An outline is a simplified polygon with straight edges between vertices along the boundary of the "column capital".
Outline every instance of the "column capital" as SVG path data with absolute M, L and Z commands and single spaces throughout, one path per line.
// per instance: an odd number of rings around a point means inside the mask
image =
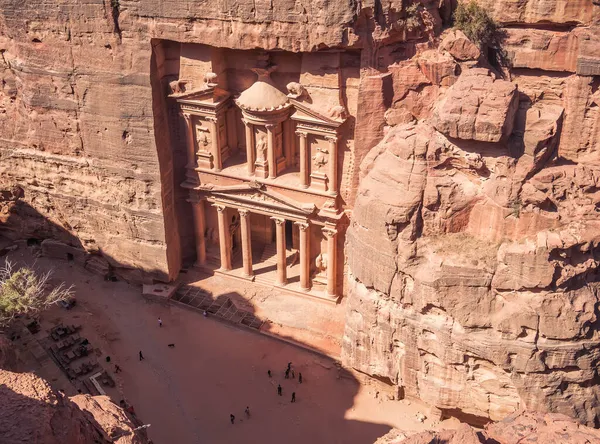
M 217 117 L 213 116 L 205 116 L 204 119 L 205 120 L 209 122 L 215 123 L 215 125 L 218 121 Z
M 330 142 L 335 143 L 337 143 L 339 141 L 339 137 L 336 133 L 336 135 L 329 135 L 325 136 L 325 139 Z
M 191 118 L 192 114 L 188 112 L 182 112 L 181 114 L 183 118 L 187 121 L 189 121 Z
M 240 217 L 244 218 L 248 217 L 249 213 L 249 211 L 245 209 L 238 209 L 238 214 L 239 212 Z
M 283 225 L 285 223 L 285 219 L 278 217 L 271 217 L 271 220 L 274 220 L 277 225 Z
M 304 131 L 297 130 L 296 129 L 295 134 L 301 137 L 306 138 L 308 136 L 308 132 Z
M 222 213 L 227 207 L 225 205 L 217 204 L 213 204 L 212 206 L 216 208 L 218 212 Z
M 278 125 L 274 124 L 266 124 L 264 125 L 265 127 L 268 131 L 271 131 Z
M 335 228 L 325 226 L 325 227 L 322 228 L 322 232 L 329 240 L 329 238 L 333 238 L 338 232 Z
M 246 119 L 243 118 L 241 119 L 243 124 L 245 125 L 243 126 L 249 127 L 253 125 L 253 124 Z
M 294 222 L 294 224 L 298 226 L 301 231 L 305 231 L 309 228 L 310 224 L 307 222 Z

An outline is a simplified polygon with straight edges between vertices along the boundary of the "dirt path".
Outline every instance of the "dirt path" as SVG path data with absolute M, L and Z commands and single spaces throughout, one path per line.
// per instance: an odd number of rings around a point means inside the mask
M 271 338 L 235 328 L 179 307 L 148 301 L 142 297 L 139 287 L 105 281 L 72 264 L 52 262 L 43 258 L 36 261 L 39 268 L 55 267 L 55 277 L 77 285 L 78 306 L 69 312 L 57 308 L 43 316 L 49 322 L 75 322 L 85 325 L 81 334 L 102 351 L 101 363 L 106 355 L 111 355 L 111 364 L 104 366 L 112 371 L 113 363 L 119 364 L 123 371 L 115 376 L 120 392 L 110 393 L 115 398 L 122 396 L 132 403 L 143 423 L 150 423 L 149 434 L 155 444 L 196 443 L 345 443 L 370 444 L 394 426 L 406 430 L 421 430 L 435 426 L 429 420 L 422 424 L 414 418 L 419 408 L 413 403 L 376 399 L 350 375 L 340 378 L 333 361 Z M 284 371 L 288 361 L 293 362 L 297 379 L 284 380 Z M 33 262 L 28 252 L 20 250 L 10 255 L 12 260 Z M 278 382 L 283 386 L 283 396 L 278 396 L 276 389 Z M 304 383 L 300 385 L 297 381 L 298 372 L 303 373 Z M 245 418 L 244 408 L 250 406 L 251 418 Z M 296 391 L 297 403 L 290 403 L 291 393 Z M 231 412 L 237 417 L 233 426 L 228 419 Z M 140 349 L 146 358 L 140 362 L 138 356 Z M 266 375 L 269 369 L 274 373 L 272 379 Z M 158 324 L 159 315 L 163 321 L 162 329 Z

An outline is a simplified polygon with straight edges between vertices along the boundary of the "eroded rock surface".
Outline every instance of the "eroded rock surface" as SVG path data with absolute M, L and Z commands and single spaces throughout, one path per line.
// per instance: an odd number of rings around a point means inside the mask
M 391 107 L 386 136 L 362 162 L 360 185 L 346 241 L 348 268 L 347 320 L 343 346 L 344 363 L 401 387 L 406 396 L 421 398 L 448 415 L 455 415 L 474 423 L 498 420 L 523 409 L 562 413 L 590 426 L 597 426 L 600 416 L 597 366 L 600 361 L 600 336 L 598 316 L 598 250 L 600 243 L 600 221 L 598 217 L 600 164 L 595 157 L 600 119 L 596 103 L 598 78 L 577 74 L 577 63 L 561 66 L 569 73 L 557 75 L 519 69 L 503 80 L 487 68 L 465 62 L 459 52 L 453 55 L 461 73 L 452 85 L 440 84 L 433 99 L 407 100 L 409 92 L 434 82 L 421 61 L 431 49 L 426 49 L 393 71 L 403 82 L 404 92 Z M 426 104 L 434 110 L 415 123 L 406 118 L 403 110 L 418 109 Z M 450 46 L 438 49 L 451 55 Z
M 486 69 L 477 68 L 468 71 L 461 75 L 438 105 L 433 118 L 433 124 L 436 129 L 449 137 L 486 142 L 497 142 L 511 134 L 518 102 L 517 86 L 513 83 L 497 79 Z
M 434 443 L 459 444 L 515 444 L 538 443 L 556 443 L 593 444 L 600 443 L 600 431 L 583 426 L 563 415 L 557 414 L 526 413 L 513 415 L 500 422 L 487 425 L 483 431 L 477 431 L 464 423 L 456 429 L 441 430 L 437 432 L 425 432 L 409 435 L 396 430 L 390 432 L 377 440 L 375 444 L 429 444 Z
M 45 381 L 31 373 L 15 373 L 5 370 L 0 370 L 0 441 L 4 444 L 38 443 L 43 444 L 101 444 L 105 443 L 134 444 L 143 444 L 148 441 L 132 431 L 134 427 L 123 411 L 106 397 L 92 397 L 88 395 L 78 395 L 70 399 L 53 391 Z

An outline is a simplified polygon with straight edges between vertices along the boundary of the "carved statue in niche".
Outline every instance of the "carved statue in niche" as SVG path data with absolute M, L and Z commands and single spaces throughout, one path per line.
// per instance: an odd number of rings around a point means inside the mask
M 206 87 L 211 88 L 215 87 L 218 85 L 216 80 L 218 76 L 216 73 L 211 72 L 207 72 L 205 75 L 204 79 Z
M 314 162 L 314 164 L 319 171 L 322 167 L 328 163 L 328 160 L 326 155 L 328 154 L 328 150 L 326 149 L 320 148 L 316 148 L 317 153 L 312 158 Z
M 182 79 L 177 79 L 170 82 L 169 81 L 169 85 L 171 92 L 171 94 L 181 94 L 192 88 L 192 84 L 190 80 Z
M 208 147 L 210 144 L 211 140 L 209 134 L 205 129 L 201 128 L 197 128 L 197 140 L 198 146 L 200 150 L 208 151 Z
M 306 95 L 307 92 L 303 85 L 297 82 L 291 82 L 286 85 L 286 87 L 288 91 L 288 97 L 296 99 L 298 99 Z
M 327 253 L 321 253 L 316 257 L 315 262 L 315 264 L 317 272 L 317 275 L 321 275 L 321 276 L 326 274 L 328 263 Z
M 259 161 L 263 161 L 266 159 L 267 143 L 265 135 L 261 135 L 258 140 L 256 144 L 257 156 L 257 160 Z
M 336 120 L 344 120 L 347 116 L 347 111 L 345 107 L 341 105 L 340 105 L 333 107 L 330 112 L 330 117 Z

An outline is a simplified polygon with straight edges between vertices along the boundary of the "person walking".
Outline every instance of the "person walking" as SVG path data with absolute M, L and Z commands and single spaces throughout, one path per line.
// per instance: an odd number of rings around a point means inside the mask
M 289 379 L 289 377 L 290 369 L 288 368 L 285 372 L 285 379 Z
M 162 327 L 163 323 L 161 318 L 159 316 L 158 321 L 159 327 Z
M 121 372 L 121 370 L 120 366 L 115 364 L 115 371 L 114 369 L 115 374 Z
M 142 353 L 142 351 L 139 351 L 139 361 L 141 361 L 145 359 Z
M 293 379 L 295 379 L 295 372 L 292 368 L 291 373 L 292 380 Z
M 296 395 L 294 391 L 292 394 L 291 402 L 294 403 L 296 402 Z
M 234 424 L 235 418 L 236 417 L 232 414 L 230 414 L 230 418 L 231 424 Z
M 288 370 L 292 370 L 291 369 L 292 362 L 289 362 L 287 368 Z
M 271 378 L 272 376 L 270 368 L 267 373 L 268 373 L 268 377 Z
M 282 396 L 282 388 L 280 384 L 279 384 L 277 388 L 277 392 L 279 396 Z
M 249 418 L 250 416 L 250 410 L 248 405 L 245 410 L 246 417 Z
M 299 379 L 298 380 L 301 385 L 302 381 L 302 374 L 300 371 L 299 375 Z

